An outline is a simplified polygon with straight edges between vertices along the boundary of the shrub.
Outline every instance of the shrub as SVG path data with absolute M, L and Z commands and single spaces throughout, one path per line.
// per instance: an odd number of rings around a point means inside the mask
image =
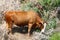
M 53 18 L 49 20 L 48 19 L 48 23 L 46 29 L 55 28 L 56 28 L 56 20 L 57 19 Z
M 60 6 L 60 0 L 38 0 L 39 3 L 43 6 L 44 6 L 45 10 L 47 11 L 53 9 L 54 9 L 54 7 Z
M 60 32 L 56 33 L 52 34 L 52 36 L 48 39 L 51 40 L 60 40 Z
M 46 11 L 48 12 L 44 11 L 43 14 L 44 16 L 41 17 L 45 20 L 43 21 L 46 21 L 48 23 L 46 27 L 47 30 L 51 28 L 56 28 L 56 17 L 49 18 L 51 17 L 51 11 Z

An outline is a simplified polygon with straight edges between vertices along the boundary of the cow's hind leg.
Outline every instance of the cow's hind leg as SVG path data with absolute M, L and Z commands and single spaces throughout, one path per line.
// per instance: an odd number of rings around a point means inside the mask
M 12 22 L 6 22 L 7 26 L 8 35 L 10 33 L 12 33 Z

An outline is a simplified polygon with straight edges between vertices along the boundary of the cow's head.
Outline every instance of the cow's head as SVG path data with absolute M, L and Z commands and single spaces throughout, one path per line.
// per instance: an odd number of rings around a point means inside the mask
M 45 33 L 44 32 L 46 28 L 47 23 L 45 21 L 42 25 L 43 28 L 41 29 L 41 33 Z

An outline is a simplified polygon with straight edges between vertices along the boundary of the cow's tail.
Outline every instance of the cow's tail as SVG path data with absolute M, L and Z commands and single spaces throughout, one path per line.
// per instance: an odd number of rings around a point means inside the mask
M 6 11 L 3 11 L 2 14 L 2 20 L 5 21 L 5 15 Z

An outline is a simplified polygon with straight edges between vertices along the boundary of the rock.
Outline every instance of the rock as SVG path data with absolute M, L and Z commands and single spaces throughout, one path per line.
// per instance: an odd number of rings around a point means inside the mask
M 58 7 L 57 10 L 57 16 L 60 21 L 60 7 Z
M 52 35 L 53 29 L 54 28 L 47 30 L 45 30 L 47 31 L 41 34 L 40 32 L 34 32 L 32 38 L 32 39 L 37 40 L 48 40 L 50 35 Z

